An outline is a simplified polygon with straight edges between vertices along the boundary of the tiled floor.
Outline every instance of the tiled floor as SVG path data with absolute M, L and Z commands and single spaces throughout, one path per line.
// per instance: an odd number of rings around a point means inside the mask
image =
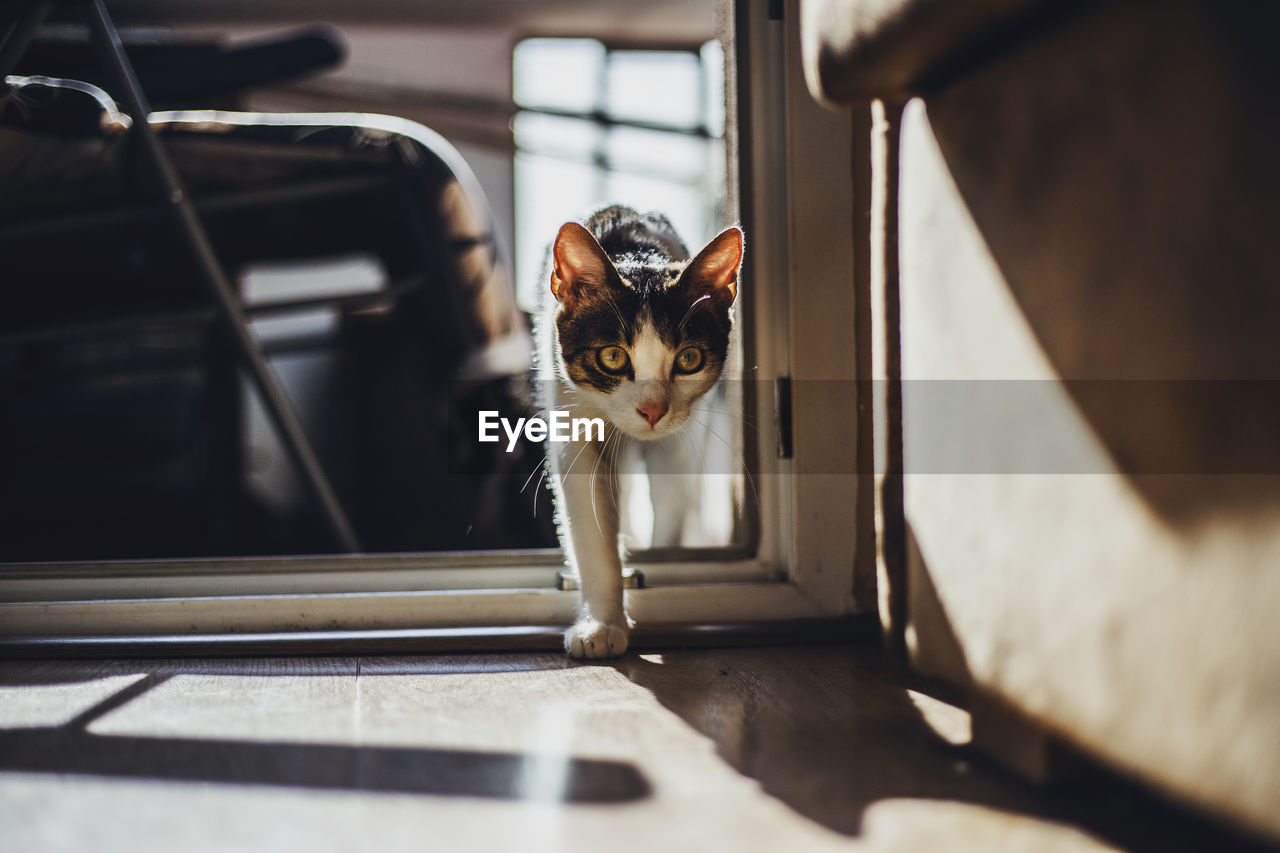
M 1037 792 L 991 767 L 968 750 L 968 714 L 922 692 L 868 646 L 832 646 L 636 654 L 609 664 L 573 665 L 557 654 L 252 660 L 3 662 L 0 672 L 0 850 L 182 851 L 659 850 L 797 851 L 834 849 L 1092 851 L 1120 845 L 1159 849 L 1214 840 L 1213 829 L 1184 832 L 1175 811 L 1150 804 Z

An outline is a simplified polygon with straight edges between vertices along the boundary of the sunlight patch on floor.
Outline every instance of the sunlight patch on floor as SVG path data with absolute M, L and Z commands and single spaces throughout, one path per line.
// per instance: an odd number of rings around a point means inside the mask
M 907 690 L 909 697 L 924 721 L 937 735 L 953 745 L 962 746 L 971 742 L 972 738 L 971 718 L 969 713 L 959 708 L 917 691 Z
M 145 677 L 142 673 L 52 684 L 0 686 L 0 729 L 18 728 L 53 727 L 64 725 L 108 698 Z

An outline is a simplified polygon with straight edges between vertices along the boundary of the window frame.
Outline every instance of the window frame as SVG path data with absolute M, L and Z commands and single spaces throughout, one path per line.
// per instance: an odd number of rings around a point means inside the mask
M 565 626 L 574 618 L 579 594 L 554 588 L 559 552 L 523 552 L 174 560 L 0 565 L 0 650 L 50 651 L 69 638 L 110 638 L 150 649 L 149 640 L 247 635 L 297 638 L 311 634 L 416 631 L 418 647 L 431 648 L 431 631 L 492 633 L 519 626 Z M 760 378 L 855 379 L 851 180 L 830 171 L 851 168 L 852 122 L 849 115 L 824 111 L 807 95 L 801 70 L 797 0 L 788 0 L 782 21 L 770 20 L 766 0 L 739 0 L 733 7 L 733 42 L 726 79 L 737 96 L 728 106 L 729 163 L 737 169 L 737 204 L 748 241 L 740 328 Z M 855 532 L 856 473 L 807 473 L 851 470 L 857 413 L 855 394 L 839 410 L 811 405 L 802 383 L 791 383 L 792 458 L 777 458 L 774 401 L 748 392 L 746 404 L 758 427 L 754 481 L 759 507 L 754 551 L 695 552 L 701 559 L 645 562 L 646 588 L 626 591 L 629 611 L 639 624 L 677 625 L 688 631 L 711 624 L 825 619 L 874 614 L 875 602 L 855 599 Z M 554 632 L 541 631 L 537 645 L 554 642 Z M 485 645 L 471 633 L 471 647 Z M 460 572 L 476 579 L 462 585 Z

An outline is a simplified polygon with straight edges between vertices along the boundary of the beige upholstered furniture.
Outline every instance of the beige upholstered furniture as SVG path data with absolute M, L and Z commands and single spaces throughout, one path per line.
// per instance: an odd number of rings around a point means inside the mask
M 902 381 L 902 542 L 886 542 L 891 597 L 906 605 L 905 644 L 921 669 L 975 686 L 977 734 L 1026 768 L 1044 771 L 1034 750 L 1011 748 L 1010 728 L 989 721 L 1031 720 L 1030 744 L 1044 731 L 1193 805 L 1280 839 L 1280 518 L 1280 412 L 1271 380 L 1280 379 L 1280 113 L 1275 109 L 1280 57 L 1272 44 L 1280 17 L 1273 4 L 1166 2 L 1028 3 L 823 0 L 804 4 L 805 62 L 814 95 L 840 108 L 866 112 L 870 97 L 886 100 L 874 177 L 888 189 L 882 209 L 889 261 L 871 272 L 901 316 L 873 315 L 874 332 L 891 354 L 876 369 Z

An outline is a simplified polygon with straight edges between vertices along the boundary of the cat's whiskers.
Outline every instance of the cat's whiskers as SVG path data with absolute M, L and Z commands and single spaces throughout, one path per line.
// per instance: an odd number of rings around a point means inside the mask
M 693 451 L 698 461 L 698 467 L 697 476 L 705 476 L 706 453 L 700 452 L 704 449 L 697 446 L 693 434 L 687 430 L 681 433 L 681 437 L 685 448 Z
M 553 410 L 569 410 L 580 407 L 582 403 L 573 399 L 566 400 L 568 401 L 548 407 Z M 575 388 L 572 390 L 564 390 L 560 392 L 561 396 L 568 398 L 572 398 L 577 396 L 577 392 Z
M 610 455 L 608 462 L 612 475 L 608 484 L 612 504 L 615 515 L 620 514 L 619 502 L 620 488 L 618 477 L 618 458 L 624 443 L 626 439 L 620 434 L 608 451 Z
M 621 512 L 619 505 L 619 488 L 617 459 L 621 446 L 621 438 L 614 445 L 612 458 L 610 461 L 610 467 L 613 473 L 610 491 L 615 514 L 620 514 Z
M 543 456 L 535 465 L 521 487 L 518 493 L 523 493 L 535 474 L 540 470 L 544 470 L 550 461 L 548 452 L 544 452 Z
M 707 430 L 710 434 L 721 441 L 736 458 L 747 481 L 751 488 L 752 495 L 758 511 L 760 507 L 758 491 L 744 458 L 727 439 L 709 425 L 695 418 L 690 414 L 690 420 Z
M 596 485 L 597 470 L 602 460 L 608 455 L 610 445 L 620 441 L 621 431 L 615 431 L 607 438 L 604 446 L 594 462 L 590 476 L 590 489 L 593 515 L 598 531 L 604 534 L 600 522 L 596 498 Z
M 583 441 L 581 447 L 568 467 L 563 473 L 561 479 L 561 487 L 563 488 L 566 479 L 569 475 L 578 460 L 589 445 L 590 441 Z
M 621 330 L 623 337 L 630 338 L 630 328 L 617 306 L 611 294 L 605 291 L 605 296 L 610 306 L 619 320 Z
M 606 438 L 605 445 L 597 455 L 589 475 L 589 485 L 593 515 L 598 530 L 602 531 L 600 524 L 596 502 L 595 481 L 596 483 L 597 470 L 605 452 L 612 437 L 611 435 Z
M 752 418 L 735 411 L 713 408 L 703 405 L 696 405 L 693 410 L 714 414 L 733 419 L 742 425 L 750 428 L 759 435 L 759 430 L 758 426 L 752 422 Z
M 519 493 L 523 493 L 533 478 L 540 470 L 544 470 L 544 480 L 545 478 L 545 470 L 550 467 L 550 451 L 544 451 L 542 456 L 531 471 L 527 478 L 523 483 Z M 554 410 L 572 410 L 582 405 L 578 403 L 565 403 L 560 405 L 549 407 Z M 536 514 L 536 500 L 537 490 L 535 490 L 535 516 Z
M 710 293 L 700 297 L 691 304 L 678 326 L 678 331 L 683 331 L 685 325 L 693 314 L 694 310 L 701 304 L 706 301 L 711 299 Z
M 535 488 L 533 495 L 533 517 L 536 518 L 537 514 L 537 498 L 540 493 L 547 473 L 545 469 L 543 469 L 543 473 L 539 478 L 538 484 Z

